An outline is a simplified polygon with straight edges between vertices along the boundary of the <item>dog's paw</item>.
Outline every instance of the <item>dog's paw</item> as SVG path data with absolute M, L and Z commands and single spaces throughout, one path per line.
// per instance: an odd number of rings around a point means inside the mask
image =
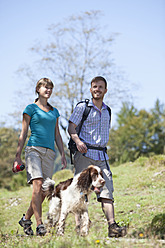
M 89 229 L 86 227 L 81 227 L 80 231 L 80 235 L 83 236 L 87 236 L 88 234 Z
M 80 235 L 84 237 L 88 235 L 88 231 L 82 231 L 81 229 L 80 234 Z
M 64 234 L 64 230 L 63 230 L 59 228 L 58 227 L 56 235 L 57 234 L 59 236 L 63 236 Z
M 77 225 L 75 229 L 75 230 L 79 236 L 80 232 L 80 225 Z

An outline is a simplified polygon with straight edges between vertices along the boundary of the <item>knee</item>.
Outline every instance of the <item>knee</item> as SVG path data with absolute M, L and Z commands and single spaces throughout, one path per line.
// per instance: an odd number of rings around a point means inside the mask
M 43 180 L 41 179 L 34 179 L 33 182 L 33 191 L 34 193 L 38 193 L 42 192 L 42 186 Z

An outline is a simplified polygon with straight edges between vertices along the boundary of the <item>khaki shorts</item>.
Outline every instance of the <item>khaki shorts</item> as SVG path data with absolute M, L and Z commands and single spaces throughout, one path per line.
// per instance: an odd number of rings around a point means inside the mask
M 25 149 L 25 157 L 26 165 L 27 177 L 27 181 L 30 185 L 31 184 L 33 179 L 42 178 L 44 181 L 47 177 L 52 178 L 54 167 L 55 156 L 55 152 L 53 150 L 46 148 L 42 147 L 28 146 Z
M 112 174 L 110 170 L 107 169 L 106 163 L 105 161 L 95 160 L 92 159 L 84 156 L 79 152 L 76 152 L 74 156 L 74 163 L 75 171 L 75 175 L 79 173 L 83 170 L 87 168 L 90 165 L 95 165 L 99 167 L 102 171 L 104 180 L 105 180 L 105 184 L 101 191 L 101 192 L 98 196 L 97 194 L 97 199 L 100 203 L 102 197 L 103 198 L 109 199 L 113 201 L 114 201 L 113 194 L 114 189 L 113 186 Z

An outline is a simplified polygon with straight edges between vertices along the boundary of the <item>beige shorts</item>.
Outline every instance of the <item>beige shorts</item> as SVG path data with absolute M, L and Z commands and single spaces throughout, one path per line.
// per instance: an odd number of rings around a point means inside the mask
M 109 199 L 113 201 L 114 200 L 113 195 L 114 187 L 113 189 L 113 184 L 112 175 L 111 171 L 107 169 L 106 163 L 105 161 L 95 160 L 92 159 L 84 156 L 79 152 L 76 152 L 74 156 L 74 163 L 75 171 L 75 175 L 79 173 L 83 170 L 87 168 L 90 165 L 95 165 L 99 167 L 102 171 L 104 180 L 105 180 L 105 184 L 101 191 L 102 192 L 98 195 L 97 196 L 97 200 L 100 201 L 101 201 L 101 198 Z
M 27 181 L 30 185 L 31 184 L 33 179 L 42 178 L 44 181 L 47 177 L 52 178 L 54 167 L 55 156 L 55 152 L 53 150 L 46 148 L 42 147 L 28 146 L 25 149 L 25 157 L 26 165 L 27 177 Z

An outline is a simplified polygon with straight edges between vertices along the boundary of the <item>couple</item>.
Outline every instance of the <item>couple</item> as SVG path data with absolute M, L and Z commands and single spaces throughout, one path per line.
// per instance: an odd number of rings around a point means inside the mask
M 67 164 L 64 152 L 63 142 L 60 134 L 58 120 L 60 115 L 57 109 L 51 106 L 48 102 L 54 86 L 51 80 L 47 78 L 42 78 L 37 82 L 36 89 L 38 96 L 34 103 L 27 106 L 23 113 L 22 130 L 20 135 L 15 159 L 13 165 L 13 171 L 16 172 L 16 167 L 18 164 L 22 164 L 21 153 L 27 137 L 29 125 L 31 130 L 31 135 L 25 149 L 25 154 L 27 177 L 28 183 L 33 185 L 32 198 L 28 209 L 19 222 L 27 235 L 33 235 L 31 218 L 34 213 L 34 215 L 37 223 L 36 234 L 42 236 L 46 234 L 46 229 L 42 221 L 42 203 L 45 197 L 44 196 L 41 187 L 43 182 L 47 177 L 52 178 L 54 166 L 55 155 L 54 140 L 61 155 L 62 169 L 66 168 Z M 109 139 L 110 119 L 109 111 L 103 101 L 104 96 L 107 91 L 107 83 L 104 77 L 98 76 L 92 79 L 90 91 L 92 96 L 92 98 L 88 105 L 91 106 L 91 110 L 87 119 L 83 124 L 79 136 L 77 135 L 76 130 L 77 125 L 80 123 L 85 107 L 85 103 L 81 103 L 76 106 L 70 118 L 69 123 L 68 131 L 71 137 L 76 144 L 78 150 L 74 156 L 75 175 L 79 173 L 91 164 L 99 166 L 103 172 L 103 176 L 106 182 L 101 193 L 98 197 L 98 201 L 101 202 L 102 209 L 108 222 L 108 237 L 119 237 L 123 235 L 125 227 L 120 227 L 115 221 L 113 199 L 113 187 L 112 174 L 107 164 L 108 158 L 107 154 L 103 154 L 103 151 L 97 150 L 97 147 L 106 147 Z M 87 144 L 96 147 L 96 149 L 87 149 Z M 80 222 L 76 217 L 76 226 Z

